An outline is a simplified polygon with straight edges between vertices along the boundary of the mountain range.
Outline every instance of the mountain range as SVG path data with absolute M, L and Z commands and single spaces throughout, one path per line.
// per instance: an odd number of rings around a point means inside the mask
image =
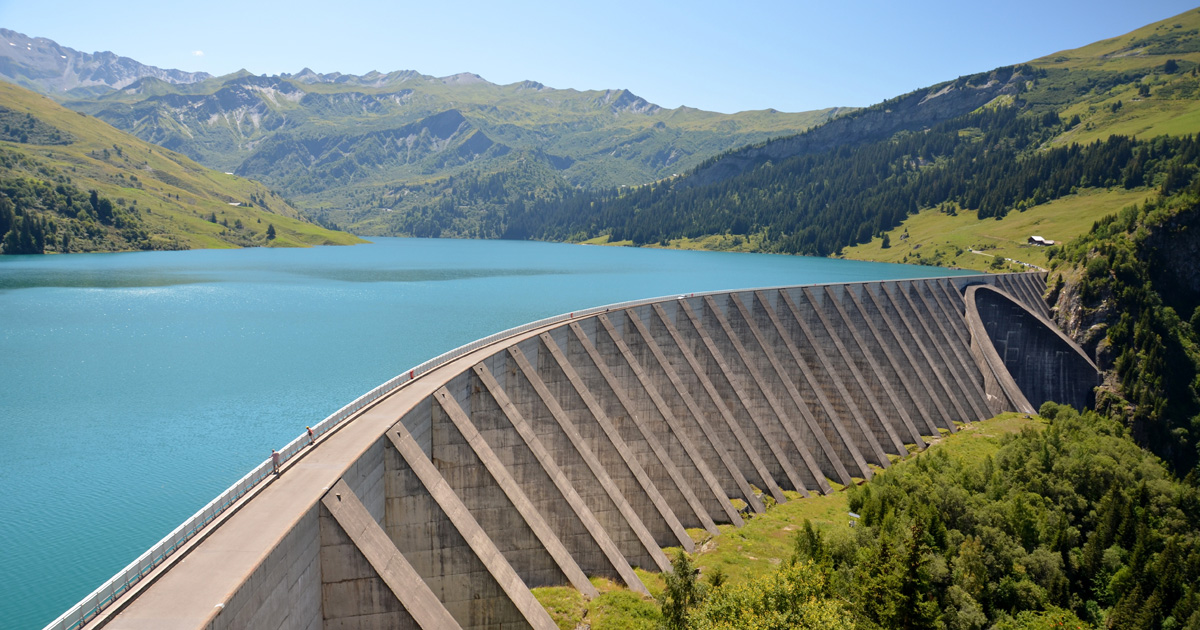
M 31 37 L 8 29 L 0 28 L 0 75 L 8 81 L 34 91 L 45 93 L 68 93 L 80 96 L 103 93 L 113 89 L 120 89 L 142 78 L 151 77 L 173 84 L 187 84 L 211 78 L 207 73 L 166 70 L 142 64 L 132 59 L 109 52 L 83 53 L 45 38 Z
M 448 177 L 517 177 L 534 192 L 636 186 L 679 174 L 724 151 L 805 130 L 852 110 L 834 107 L 812 112 L 790 113 L 769 110 L 722 114 L 683 107 L 667 110 L 624 90 L 555 89 L 533 81 L 498 86 L 470 73 L 435 78 L 412 71 L 352 75 L 314 72 L 261 76 L 244 71 L 221 77 L 155 68 L 108 52 L 87 55 L 47 40 L 0 30 L 0 77 L 40 92 L 154 144 L 180 152 L 209 167 L 262 181 L 301 207 L 364 234 L 404 234 L 403 217 L 422 206 L 442 202 Z
M 359 75 L 310 71 L 264 77 L 244 71 L 221 77 L 154 68 L 110 53 L 86 54 L 6 30 L 0 31 L 0 76 L 41 91 L 68 107 L 222 172 L 262 182 L 292 206 L 328 226 L 341 226 L 358 234 L 530 238 L 730 248 L 828 255 L 881 238 L 931 202 L 913 186 L 948 177 L 960 191 L 970 181 L 974 193 L 945 193 L 934 205 L 998 217 L 1057 199 L 1080 186 L 979 196 L 978 190 L 999 190 L 993 176 L 1015 185 L 1012 173 L 984 173 L 979 165 L 1005 157 L 997 168 L 1019 164 L 1043 150 L 1102 140 L 1115 132 L 1133 138 L 1196 132 L 1190 121 L 1200 107 L 1195 69 L 1200 60 L 1200 17 L 1192 11 L 1118 37 L 1017 65 L 950 80 L 861 109 L 837 108 L 791 114 L 767 110 L 728 115 L 687 108 L 663 109 L 625 90 L 560 90 L 531 81 L 499 86 L 471 73 L 436 78 L 410 70 Z M 965 264 L 958 255 L 935 259 L 940 264 Z M 895 155 L 901 145 L 919 155 Z

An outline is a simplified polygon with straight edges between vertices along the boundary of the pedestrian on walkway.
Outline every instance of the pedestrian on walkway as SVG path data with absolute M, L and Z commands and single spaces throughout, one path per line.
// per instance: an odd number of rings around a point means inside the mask
M 274 449 L 272 449 L 271 459 L 273 466 L 273 471 L 277 476 L 280 472 L 280 454 Z
M 313 445 L 315 440 L 314 437 L 314 433 L 311 427 L 306 426 L 307 433 L 309 441 L 309 445 Z

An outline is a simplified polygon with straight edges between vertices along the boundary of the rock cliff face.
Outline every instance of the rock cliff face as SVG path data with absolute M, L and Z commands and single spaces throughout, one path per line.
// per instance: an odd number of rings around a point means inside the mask
M 173 84 L 188 84 L 211 78 L 208 73 L 163 69 L 142 64 L 130 58 L 119 56 L 111 52 L 84 53 L 58 44 L 45 38 L 32 38 L 10 30 L 0 28 L 0 77 L 38 92 L 63 92 L 79 88 L 99 87 L 117 89 L 124 88 L 145 77 L 151 77 Z
M 1200 254 L 1200 210 L 1192 209 L 1175 214 L 1163 224 L 1150 233 L 1143 243 L 1143 250 L 1151 263 L 1152 280 L 1166 304 L 1175 308 L 1185 318 L 1194 304 L 1200 303 Z
M 727 154 L 700 168 L 685 183 L 692 186 L 709 184 L 737 175 L 765 162 L 825 151 L 839 146 L 851 146 L 881 140 L 901 131 L 917 131 L 928 128 L 938 123 L 970 112 L 1003 95 L 1017 95 L 1026 81 L 1032 78 L 1033 69 L 1011 67 L 961 78 L 907 94 L 835 119 L 801 134 L 782 138 Z
M 1078 281 L 1084 272 L 1080 270 L 1072 270 L 1059 275 L 1057 284 L 1052 278 L 1048 299 L 1055 324 L 1085 350 L 1101 370 L 1108 370 L 1112 363 L 1106 338 L 1108 327 L 1115 322 L 1118 315 L 1107 295 L 1091 304 L 1086 303 L 1081 294 Z

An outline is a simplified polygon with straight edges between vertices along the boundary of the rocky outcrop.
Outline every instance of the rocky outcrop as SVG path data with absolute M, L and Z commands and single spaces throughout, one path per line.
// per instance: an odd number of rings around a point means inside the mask
M 1086 272 L 1080 268 L 1063 270 L 1050 278 L 1047 300 L 1050 305 L 1053 321 L 1063 332 L 1079 345 L 1101 370 L 1109 371 L 1113 361 L 1107 339 L 1108 327 L 1114 323 L 1119 315 L 1116 311 L 1109 296 L 1103 295 L 1096 299 L 1084 299 L 1079 281 Z
M 649 102 L 627 90 L 606 90 L 596 101 L 597 106 L 607 106 L 614 115 L 625 113 L 648 115 L 660 112 L 662 108 Z
M 1200 258 L 1200 208 L 1192 208 L 1177 213 L 1151 231 L 1142 244 L 1142 250 L 1150 262 L 1152 281 L 1167 305 L 1175 307 L 1177 311 L 1186 315 L 1194 304 L 1200 303 L 1200 267 L 1196 263 Z

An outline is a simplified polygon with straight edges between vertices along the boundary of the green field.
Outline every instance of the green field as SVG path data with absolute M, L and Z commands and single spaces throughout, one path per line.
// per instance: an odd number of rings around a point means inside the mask
M 731 584 L 744 582 L 773 570 L 792 554 L 794 532 L 807 520 L 822 529 L 844 528 L 849 526 L 847 494 L 842 491 L 802 499 L 797 493 L 788 492 L 789 502 L 770 506 L 764 514 L 750 516 L 742 528 L 719 524 L 720 534 L 714 537 L 702 530 L 689 530 L 698 547 L 694 557 L 703 574 L 721 570 Z M 589 602 L 572 587 L 542 587 L 531 590 L 562 630 L 569 630 L 590 624 L 592 630 L 615 630 L 628 628 L 650 630 L 657 627 L 660 618 L 659 605 L 654 599 L 639 595 L 607 579 L 592 578 L 601 595 Z M 886 475 L 890 470 L 908 465 L 933 449 L 946 450 L 952 458 L 975 462 L 998 452 L 1003 436 L 1018 433 L 1025 427 L 1041 427 L 1044 421 L 1014 413 L 1006 413 L 989 420 L 968 425 L 958 432 L 932 440 L 928 449 L 898 462 L 890 469 L 877 471 L 877 475 Z M 653 596 L 658 597 L 664 588 L 660 575 L 639 570 L 638 574 Z M 673 555 L 676 548 L 668 548 L 668 555 Z
M 1145 201 L 1155 192 L 1144 188 L 1128 191 L 1123 189 L 1089 190 L 1037 206 L 1022 212 L 1012 212 L 1000 220 L 978 220 L 974 211 L 959 211 L 955 217 L 930 208 L 911 216 L 898 227 L 887 233 L 891 247 L 882 248 L 883 239 L 878 237 L 868 243 L 843 249 L 842 258 L 897 263 L 928 264 L 986 271 L 1022 271 L 1030 268 L 1009 261 L 1000 267 L 991 267 L 996 255 L 1044 268 L 1048 266 L 1047 248 L 1027 244 L 1029 236 L 1036 235 L 1059 242 L 1065 242 L 1090 230 L 1094 222 L 1125 207 Z
M 1094 222 L 1125 207 L 1143 202 L 1156 193 L 1146 188 L 1131 190 L 1116 188 L 1089 190 L 1033 207 L 1023 212 L 1011 212 L 1001 220 L 978 220 L 974 211 L 964 210 L 953 216 L 933 209 L 927 209 L 910 217 L 898 227 L 888 233 L 890 248 L 882 248 L 882 237 L 875 237 L 871 242 L 843 249 L 840 258 L 891 263 L 922 264 L 986 271 L 1021 271 L 1048 267 L 1047 248 L 1028 245 L 1028 237 L 1034 235 L 1059 242 L 1065 242 L 1090 230 Z M 651 244 L 646 247 L 691 250 L 760 252 L 761 235 L 752 234 L 747 236 L 725 234 L 692 239 L 673 239 L 665 245 Z M 607 235 L 581 242 L 590 245 L 633 246 L 631 241 L 610 241 Z M 999 267 L 992 266 L 996 255 L 1012 260 Z M 1031 267 L 1011 261 L 1027 262 Z

